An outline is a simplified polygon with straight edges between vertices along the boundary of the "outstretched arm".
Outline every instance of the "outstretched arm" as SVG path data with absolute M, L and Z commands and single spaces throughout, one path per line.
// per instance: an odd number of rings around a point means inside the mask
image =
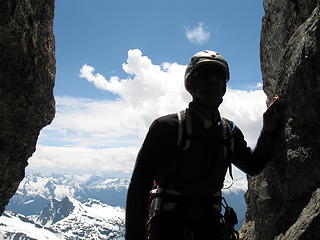
M 281 115 L 278 109 L 280 96 L 276 96 L 263 115 L 263 127 L 255 148 L 253 151 L 248 147 L 243 135 L 240 129 L 236 129 L 234 136 L 235 140 L 235 147 L 234 158 L 232 161 L 237 167 L 248 174 L 252 176 L 259 174 L 263 169 L 269 160 L 270 153 L 273 149 L 274 142 L 274 138 L 278 125 Z
M 280 118 L 281 115 L 279 111 L 279 106 L 280 98 L 277 94 L 273 99 L 273 100 L 263 115 L 263 131 L 264 131 L 270 134 L 273 134 L 275 131 L 277 129 Z

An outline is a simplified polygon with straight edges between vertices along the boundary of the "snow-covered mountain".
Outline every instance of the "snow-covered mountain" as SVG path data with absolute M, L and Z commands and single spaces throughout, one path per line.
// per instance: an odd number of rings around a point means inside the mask
M 60 201 L 53 199 L 48 204 L 39 214 L 31 216 L 23 216 L 23 215 L 8 211 L 0 218 L 0 234 L 2 233 L 4 239 L 48 239 L 52 240 L 59 239 L 63 240 L 76 239 L 107 239 L 109 240 L 124 239 L 124 219 L 125 213 L 123 208 L 110 206 L 93 199 L 89 199 L 87 202 L 83 203 L 69 197 L 65 197 Z
M 20 185 L 17 192 L 12 199 L 11 199 L 4 215 L 0 217 L 0 239 L 2 234 L 4 239 L 31 239 L 118 239 L 123 239 L 124 229 L 125 201 L 129 183 L 129 179 L 117 178 L 112 178 L 105 176 L 81 175 L 56 175 L 44 176 L 40 174 L 27 175 Z M 230 206 L 234 207 L 238 215 L 240 224 L 238 226 L 239 228 L 242 224 L 245 212 L 245 204 L 243 196 L 247 185 L 245 178 L 235 180 L 231 188 L 227 188 L 223 190 L 223 194 Z M 226 181 L 226 187 L 232 184 Z
M 89 199 L 95 199 L 99 200 L 103 203 L 113 206 L 125 207 L 126 194 L 130 179 L 110 178 L 106 176 L 82 175 L 61 175 L 53 174 L 49 176 L 43 176 L 40 174 L 34 174 L 32 175 L 27 175 L 20 184 L 16 193 L 10 201 L 6 209 L 26 215 L 34 215 L 41 211 L 48 203 L 52 199 L 62 200 L 66 196 L 71 197 L 81 202 L 85 202 Z

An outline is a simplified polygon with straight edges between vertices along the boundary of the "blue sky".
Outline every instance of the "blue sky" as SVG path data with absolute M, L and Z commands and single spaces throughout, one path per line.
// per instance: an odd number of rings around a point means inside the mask
M 149 126 L 156 117 L 181 110 L 186 107 L 191 98 L 183 86 L 183 76 L 185 68 L 192 55 L 201 50 L 208 49 L 218 51 L 226 57 L 229 63 L 231 74 L 228 90 L 220 110 L 223 115 L 235 121 L 244 133 L 250 146 L 254 146 L 261 127 L 261 115 L 265 108 L 265 96 L 261 88 L 261 78 L 259 58 L 259 48 L 261 21 L 263 14 L 262 1 L 236 1 L 232 0 L 218 1 L 200 0 L 196 2 L 177 0 L 152 1 L 148 0 L 134 1 L 106 0 L 56 0 L 56 5 L 54 31 L 56 40 L 56 50 L 57 72 L 54 92 L 57 104 L 56 116 L 52 124 L 41 131 L 37 146 L 37 150 L 30 160 L 29 171 L 71 172 L 122 171 L 130 173 L 134 164 L 136 156 Z
M 54 30 L 56 39 L 57 74 L 55 94 L 59 96 L 66 95 L 70 96 L 96 98 L 104 98 L 113 97 L 106 92 L 97 91 L 93 85 L 78 77 L 81 66 L 86 63 L 95 66 L 96 70 L 108 78 L 113 75 L 126 76 L 120 65 L 127 60 L 127 53 L 129 49 L 139 49 L 156 64 L 164 62 L 176 62 L 180 64 L 186 64 L 192 55 L 196 52 L 203 49 L 213 49 L 223 54 L 229 61 L 232 79 L 230 86 L 236 88 L 245 89 L 261 80 L 259 65 L 259 42 L 261 19 L 263 15 L 262 1 L 206 0 L 192 1 L 174 0 L 152 1 L 148 0 L 132 1 L 106 0 L 57 0 Z M 210 33 L 209 40 L 201 44 L 194 44 L 186 38 L 185 30 L 197 27 L 199 23 L 203 23 L 203 29 Z

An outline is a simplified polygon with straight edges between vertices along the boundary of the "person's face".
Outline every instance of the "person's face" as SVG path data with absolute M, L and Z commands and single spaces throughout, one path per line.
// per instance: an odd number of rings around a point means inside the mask
M 210 106 L 216 106 L 220 104 L 222 98 L 225 93 L 226 85 L 226 74 L 224 70 L 220 68 L 216 67 L 205 67 L 207 68 L 202 68 L 195 77 L 196 77 L 195 82 L 195 93 L 198 98 L 203 102 Z

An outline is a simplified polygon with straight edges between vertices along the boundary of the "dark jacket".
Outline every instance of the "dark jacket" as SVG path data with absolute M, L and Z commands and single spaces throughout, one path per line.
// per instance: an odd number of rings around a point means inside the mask
M 145 239 L 146 229 L 146 225 L 148 214 L 148 204 L 149 192 L 152 188 L 154 180 L 159 183 L 176 161 L 180 161 L 175 171 L 174 175 L 169 178 L 171 181 L 163 184 L 170 184 L 170 187 L 187 194 L 209 194 L 214 193 L 222 189 L 224 180 L 229 164 L 224 157 L 223 149 L 222 126 L 219 121 L 214 122 L 212 126 L 206 129 L 203 124 L 203 120 L 194 110 L 192 104 L 190 104 L 190 113 L 192 125 L 192 132 L 191 145 L 187 150 L 183 152 L 177 147 L 178 129 L 178 121 L 177 114 L 172 114 L 158 118 L 151 125 L 137 158 L 127 196 L 126 217 L 126 240 L 141 240 Z M 233 156 L 231 160 L 233 164 L 246 173 L 250 175 L 255 175 L 261 172 L 268 161 L 268 155 L 272 146 L 272 136 L 261 131 L 261 133 L 254 151 L 249 148 L 240 129 L 236 127 L 233 132 L 234 144 L 234 149 Z

